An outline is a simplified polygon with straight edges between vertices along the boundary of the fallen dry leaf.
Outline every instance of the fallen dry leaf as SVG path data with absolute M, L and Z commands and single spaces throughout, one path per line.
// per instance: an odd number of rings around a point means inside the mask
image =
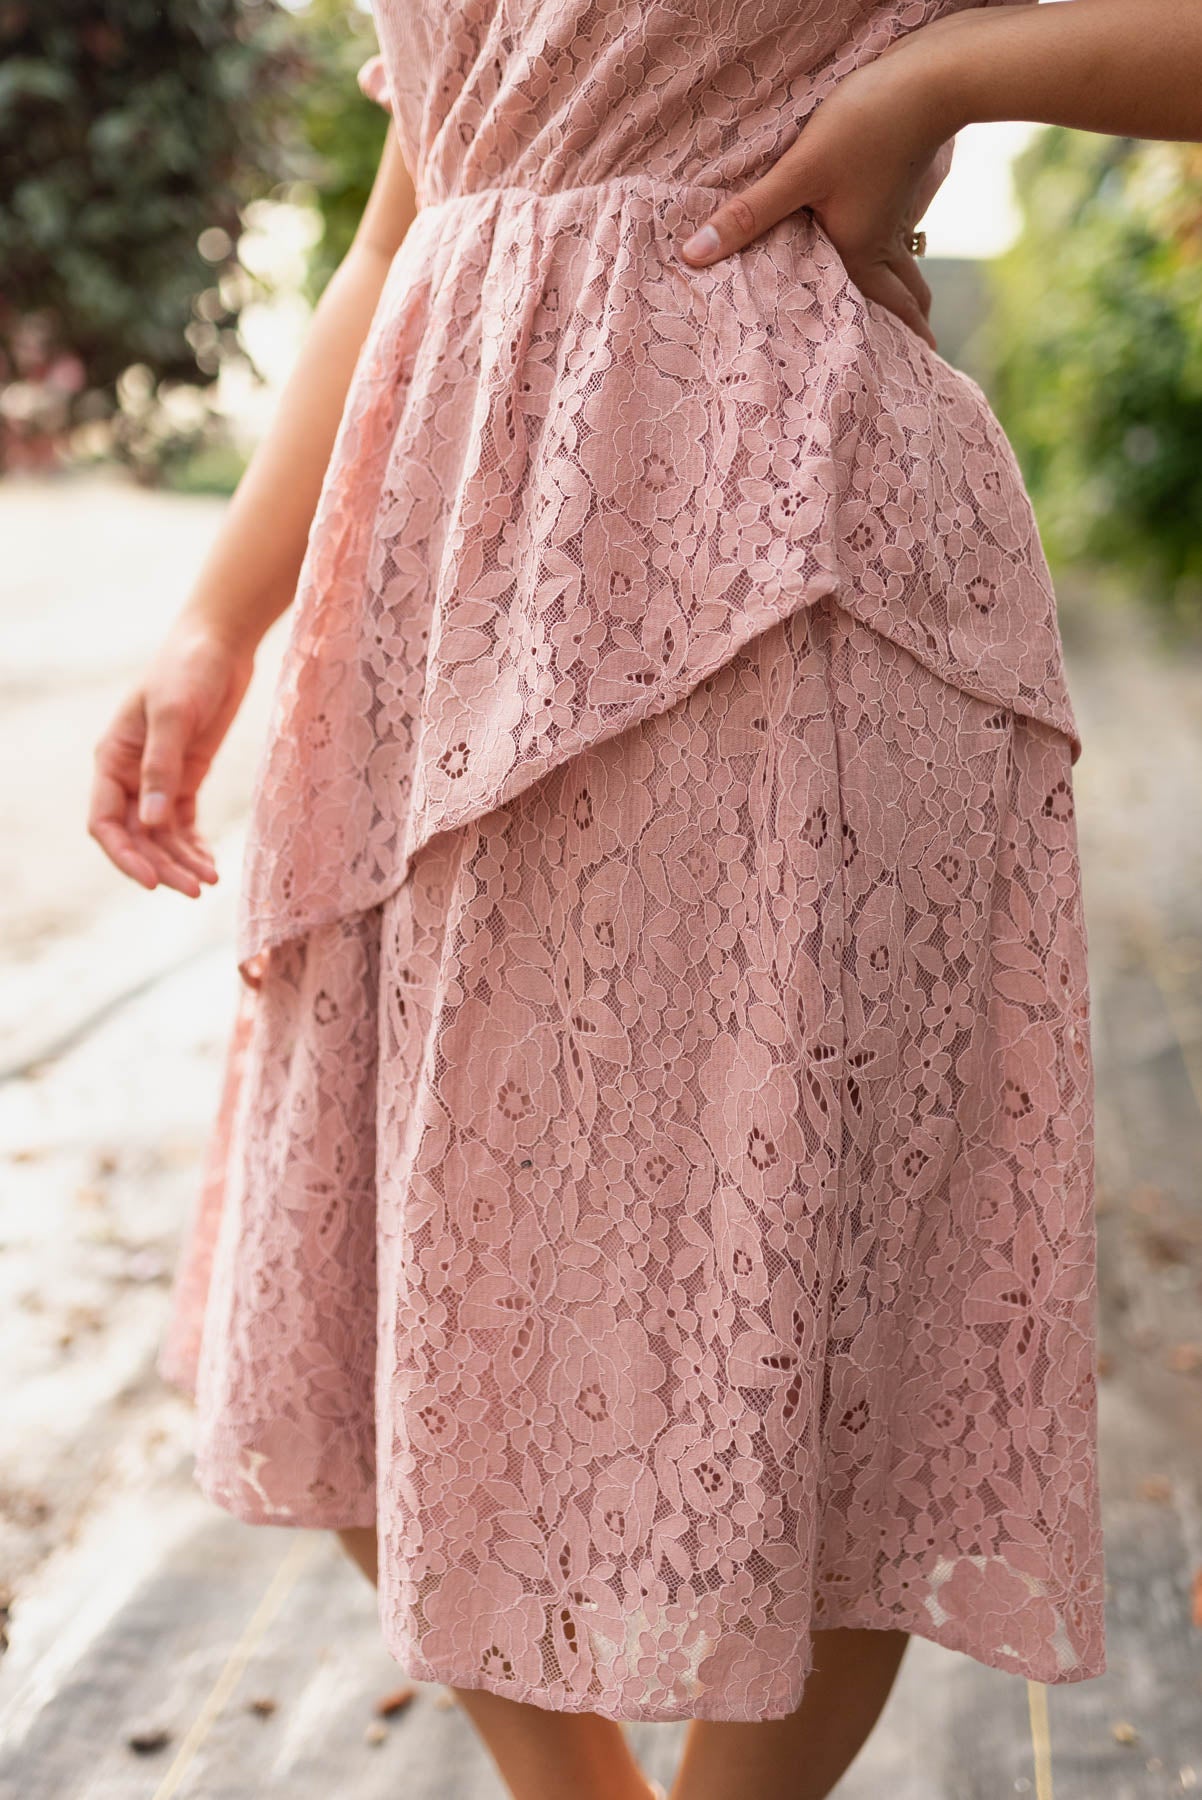
M 365 1732 L 365 1740 L 369 1745 L 378 1746 L 388 1740 L 388 1728 L 382 1723 L 377 1721 L 368 1725 Z
M 1164 1475 L 1154 1474 L 1144 1478 L 1140 1484 L 1139 1491 L 1140 1497 L 1150 1501 L 1161 1502 L 1171 1501 L 1173 1494 L 1173 1485 L 1170 1479 Z
M 1139 1735 L 1135 1727 L 1128 1722 L 1124 1721 L 1114 1723 L 1111 1728 L 1113 1736 L 1117 1742 L 1124 1744 L 1136 1744 L 1139 1740 Z
M 0 1484 L 0 1517 L 23 1529 L 32 1529 L 45 1522 L 52 1514 L 52 1505 L 48 1498 L 38 1490 L 31 1488 L 11 1488 Z
M 163 1749 L 171 1740 L 171 1733 L 167 1728 L 159 1726 L 149 1726 L 142 1728 L 138 1728 L 126 1735 L 126 1745 L 139 1754 L 153 1754 Z
M 1190 1248 L 1185 1239 L 1165 1228 L 1145 1227 L 1140 1230 L 1139 1242 L 1144 1255 L 1149 1264 L 1158 1268 L 1173 1267 L 1188 1263 L 1190 1259 Z
M 248 1703 L 247 1710 L 264 1717 L 269 1716 L 274 1713 L 277 1708 L 277 1702 L 272 1696 L 260 1696 L 251 1699 Z
M 1202 1565 L 1193 1571 L 1191 1587 L 1191 1617 L 1194 1627 L 1202 1628 Z
M 375 1704 L 374 1712 L 383 1717 L 390 1716 L 406 1707 L 416 1696 L 417 1688 L 411 1684 L 407 1684 L 380 1698 Z

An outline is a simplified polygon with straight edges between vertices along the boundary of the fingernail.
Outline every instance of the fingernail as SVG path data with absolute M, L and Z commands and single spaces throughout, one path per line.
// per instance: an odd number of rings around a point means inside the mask
M 143 795 L 140 808 L 140 817 L 143 824 L 151 825 L 160 824 L 167 815 L 167 799 L 165 794 L 154 790 Z
M 719 234 L 713 225 L 706 224 L 693 234 L 682 246 L 682 252 L 695 259 L 703 259 L 713 254 L 720 246 Z

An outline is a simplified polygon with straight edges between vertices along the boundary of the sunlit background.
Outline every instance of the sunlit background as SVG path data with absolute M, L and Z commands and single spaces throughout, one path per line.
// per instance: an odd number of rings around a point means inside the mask
M 1021 122 L 1005 122 L 971 126 L 958 135 L 950 172 L 927 213 L 928 254 L 962 258 L 986 258 L 998 255 L 1013 243 L 1021 229 L 1021 215 L 1014 189 L 1012 162 L 1040 128 Z

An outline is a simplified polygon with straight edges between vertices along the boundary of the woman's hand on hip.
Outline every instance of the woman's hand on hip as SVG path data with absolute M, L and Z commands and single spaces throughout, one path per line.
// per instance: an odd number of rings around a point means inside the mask
M 808 209 L 835 246 L 851 280 L 868 299 L 879 301 L 934 348 L 935 340 L 929 324 L 931 293 L 908 242 L 934 190 L 932 161 L 949 136 L 948 121 L 924 75 L 923 39 L 938 27 L 927 26 L 894 43 L 884 53 L 844 78 L 808 117 L 795 141 L 763 176 L 721 204 L 700 231 L 680 247 L 684 258 L 701 267 L 746 246 L 782 219 L 799 210 Z M 707 250 L 697 239 L 709 229 L 714 233 Z
M 185 613 L 175 624 L 141 681 L 126 697 L 96 745 L 87 830 L 117 868 L 149 889 L 163 884 L 198 898 L 202 882 L 214 883 L 218 877 L 212 854 L 196 827 L 196 804 L 199 787 L 246 691 L 253 669 L 253 654 L 227 642 Z

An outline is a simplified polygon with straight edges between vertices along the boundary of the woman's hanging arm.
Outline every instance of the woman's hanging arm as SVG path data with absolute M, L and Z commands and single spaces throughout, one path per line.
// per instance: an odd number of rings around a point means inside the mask
M 259 641 L 293 597 L 311 526 L 355 366 L 392 261 L 417 211 L 414 187 L 391 128 L 372 189 L 353 242 L 315 307 L 299 356 L 269 426 L 235 492 L 213 544 L 183 605 L 148 667 L 132 685 L 95 746 L 87 829 L 116 868 L 145 887 L 169 886 L 193 898 L 218 877 L 213 856 L 196 823 L 198 790 L 247 690 Z
M 272 419 L 233 496 L 219 534 L 195 582 L 184 612 L 242 649 L 253 648 L 291 600 L 352 375 L 390 265 L 417 210 L 413 185 L 393 130 L 389 131 L 373 187 L 350 248 L 327 284 L 314 311 L 299 354 Z

